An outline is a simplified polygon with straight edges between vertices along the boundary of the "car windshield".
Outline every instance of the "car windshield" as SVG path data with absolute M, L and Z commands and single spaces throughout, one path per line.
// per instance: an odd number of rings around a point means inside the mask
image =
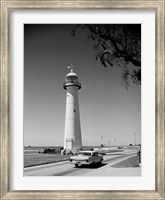
M 78 156 L 91 156 L 91 153 L 89 152 L 82 152 L 78 153 Z

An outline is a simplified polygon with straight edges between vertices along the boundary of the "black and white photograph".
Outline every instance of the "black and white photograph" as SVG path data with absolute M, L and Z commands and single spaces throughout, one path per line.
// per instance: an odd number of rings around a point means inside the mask
M 24 129 L 23 133 L 24 141 L 24 176 L 51 176 L 122 177 L 134 177 L 141 176 L 141 159 L 143 151 L 141 148 L 141 40 L 141 24 L 24 24 L 24 100 L 23 125 Z

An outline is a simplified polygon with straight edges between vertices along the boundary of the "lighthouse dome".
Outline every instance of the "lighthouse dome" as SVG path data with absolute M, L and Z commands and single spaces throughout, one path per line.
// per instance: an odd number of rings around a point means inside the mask
M 77 78 L 77 74 L 75 72 L 71 72 L 67 74 L 66 77 L 71 76 L 76 76 Z

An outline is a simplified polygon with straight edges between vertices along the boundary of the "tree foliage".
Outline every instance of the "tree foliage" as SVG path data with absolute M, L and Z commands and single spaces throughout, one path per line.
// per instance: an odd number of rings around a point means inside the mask
M 118 66 L 122 68 L 122 83 L 125 84 L 126 88 L 128 87 L 131 81 L 135 84 L 141 84 L 141 24 L 86 24 L 84 25 L 75 25 L 74 29 L 71 32 L 74 37 L 77 33 L 77 29 L 81 28 L 87 32 L 87 39 L 91 41 L 96 52 L 95 57 L 104 67 L 111 66 Z

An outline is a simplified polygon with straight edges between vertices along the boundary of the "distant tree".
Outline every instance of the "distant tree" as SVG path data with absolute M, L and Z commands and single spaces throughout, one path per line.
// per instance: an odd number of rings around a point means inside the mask
M 104 145 L 102 144 L 99 146 L 102 148 L 104 148 Z
M 127 88 L 131 81 L 135 84 L 141 84 L 141 24 L 87 24 L 83 25 L 75 25 L 74 29 L 70 32 L 74 36 L 78 33 L 77 29 L 80 28 L 87 32 L 87 40 L 92 41 L 93 46 L 96 52 L 95 57 L 104 67 L 111 66 L 118 66 L 122 68 L 122 73 L 121 78 L 122 82 Z
M 50 154 L 55 154 L 56 152 L 56 150 L 51 148 L 45 148 L 43 152 L 43 153 Z

